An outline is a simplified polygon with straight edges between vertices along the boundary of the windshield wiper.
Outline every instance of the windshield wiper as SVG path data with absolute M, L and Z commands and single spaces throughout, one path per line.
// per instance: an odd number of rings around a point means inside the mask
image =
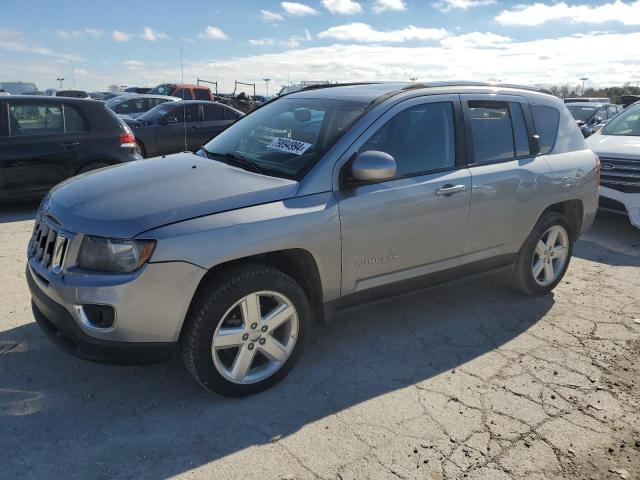
M 203 149 L 209 158 L 214 157 L 222 157 L 231 161 L 232 162 L 224 162 L 226 163 L 230 163 L 255 172 L 258 173 L 263 173 L 264 169 L 260 165 L 255 162 L 245 158 L 244 156 L 236 154 L 229 152 L 223 154 L 209 151 L 205 149 Z

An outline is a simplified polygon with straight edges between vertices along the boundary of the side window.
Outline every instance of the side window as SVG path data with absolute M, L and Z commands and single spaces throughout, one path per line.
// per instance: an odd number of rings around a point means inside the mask
M 528 133 L 521 104 L 516 102 L 486 101 L 469 101 L 468 103 L 474 149 L 474 163 L 488 163 L 507 160 L 529 155 L 530 153 Z
M 65 132 L 77 132 L 86 131 L 87 128 L 82 118 L 75 108 L 68 105 L 64 105 Z
M 9 109 L 9 127 L 11 136 L 37 135 L 63 133 L 63 122 L 61 105 L 55 104 L 30 104 L 10 104 Z
M 606 107 L 600 107 L 595 111 L 594 118 L 600 117 L 598 118 L 604 119 L 608 118 L 607 117 Z
M 175 108 L 168 113 L 167 116 L 177 117 L 179 123 L 183 122 L 190 123 L 199 121 L 199 114 L 198 116 L 199 105 L 190 104 L 192 105 L 180 105 Z
M 195 97 L 198 100 L 210 100 L 209 90 L 203 89 L 194 89 Z
M 224 108 L 225 119 L 230 120 L 235 120 L 239 118 L 238 114 L 233 110 L 229 108 Z
M 180 98 L 184 100 L 190 100 L 192 99 L 192 95 L 190 90 L 188 89 L 180 89 L 173 95 Z
M 552 149 L 555 143 L 558 132 L 560 118 L 560 114 L 558 110 L 552 107 L 540 105 L 531 104 L 530 107 L 536 131 L 540 137 L 541 149 L 541 154 L 548 154 Z
M 409 108 L 397 114 L 384 125 L 360 148 L 360 152 L 373 150 L 382 151 L 393 156 L 396 160 L 398 177 L 448 168 L 455 167 L 455 129 L 453 105 L 450 101 L 417 105 Z
M 614 106 L 609 106 L 608 109 L 608 117 L 609 119 L 616 115 L 618 111 L 616 107 Z
M 225 117 L 224 112 L 224 108 L 220 106 L 216 105 L 204 105 L 204 121 L 211 121 L 224 120 Z

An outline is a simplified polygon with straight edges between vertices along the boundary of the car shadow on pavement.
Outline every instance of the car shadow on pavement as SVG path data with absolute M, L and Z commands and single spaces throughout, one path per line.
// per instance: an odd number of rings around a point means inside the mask
M 0 205 L 0 224 L 5 223 L 9 223 L 21 221 L 31 220 L 35 219 L 39 204 L 39 202 L 26 202 L 22 203 L 15 203 L 4 205 Z
M 301 362 L 282 383 L 263 393 L 242 399 L 228 399 L 209 394 L 193 381 L 177 359 L 167 364 L 143 367 L 119 367 L 89 363 L 59 352 L 32 323 L 0 333 L 0 449 L 3 468 L 11 477 L 48 478 L 167 478 L 257 445 L 286 442 L 286 437 L 304 427 L 322 428 L 322 419 L 384 394 L 417 385 L 440 374 L 455 375 L 455 369 L 512 341 L 517 349 L 518 338 L 548 312 L 554 302 L 553 293 L 536 299 L 512 292 L 501 276 L 479 276 L 344 312 L 331 324 L 318 327 Z
M 640 266 L 640 230 L 631 224 L 627 216 L 600 211 L 593 226 L 575 245 L 573 255 L 591 261 L 616 266 Z

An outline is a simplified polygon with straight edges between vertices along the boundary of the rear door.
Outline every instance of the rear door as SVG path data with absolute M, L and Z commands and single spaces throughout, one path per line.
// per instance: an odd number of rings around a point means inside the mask
M 531 155 L 533 127 L 528 104 L 522 96 L 461 95 L 465 118 L 467 146 L 472 183 L 471 214 L 466 252 L 479 260 L 517 251 L 532 227 L 550 195 L 552 186 L 548 175 L 550 168 L 543 156 Z
M 336 194 L 339 203 L 342 241 L 343 279 L 342 294 L 345 295 L 416 277 L 454 266 L 457 258 L 463 255 L 468 224 L 471 180 L 465 164 L 462 118 L 458 95 L 434 95 L 407 100 L 393 107 L 379 118 L 356 142 L 346 154 L 349 158 L 360 152 L 374 150 L 386 152 L 395 158 L 398 167 L 396 178 L 387 181 L 363 185 L 344 183 Z
M 38 193 L 49 189 L 56 184 L 73 175 L 78 164 L 78 156 L 77 151 L 79 144 L 77 137 L 74 133 L 65 134 L 63 103 L 41 102 L 8 101 L 8 136 L 3 137 L 2 153 L 3 161 L 3 171 L 6 188 L 20 194 Z

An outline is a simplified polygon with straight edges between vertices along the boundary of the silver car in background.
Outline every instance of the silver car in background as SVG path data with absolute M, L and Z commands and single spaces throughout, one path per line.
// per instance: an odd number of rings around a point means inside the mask
M 592 224 L 598 205 L 598 159 L 586 146 L 579 129 L 561 100 L 533 89 L 477 83 L 375 84 L 314 86 L 271 101 L 230 126 L 196 154 L 182 153 L 88 173 L 56 186 L 41 204 L 28 250 L 27 280 L 31 291 L 35 318 L 51 339 L 73 353 L 92 360 L 125 363 L 163 360 L 178 349 L 190 373 L 207 389 L 228 396 L 249 395 L 277 383 L 295 365 L 310 337 L 313 324 L 330 319 L 332 313 L 352 305 L 480 271 L 507 268 L 513 287 L 529 295 L 545 295 L 560 282 L 569 265 L 574 241 Z
M 601 172 L 600 207 L 606 210 L 627 215 L 634 226 L 640 228 L 640 102 L 629 107 L 609 122 L 601 129 L 587 139 L 588 146 L 600 157 L 601 165 Z
M 128 93 L 105 100 L 105 104 L 117 114 L 131 118 L 136 118 L 151 109 L 159 105 L 169 101 L 177 101 L 182 99 L 176 97 L 159 95 L 141 94 L 130 94 Z

